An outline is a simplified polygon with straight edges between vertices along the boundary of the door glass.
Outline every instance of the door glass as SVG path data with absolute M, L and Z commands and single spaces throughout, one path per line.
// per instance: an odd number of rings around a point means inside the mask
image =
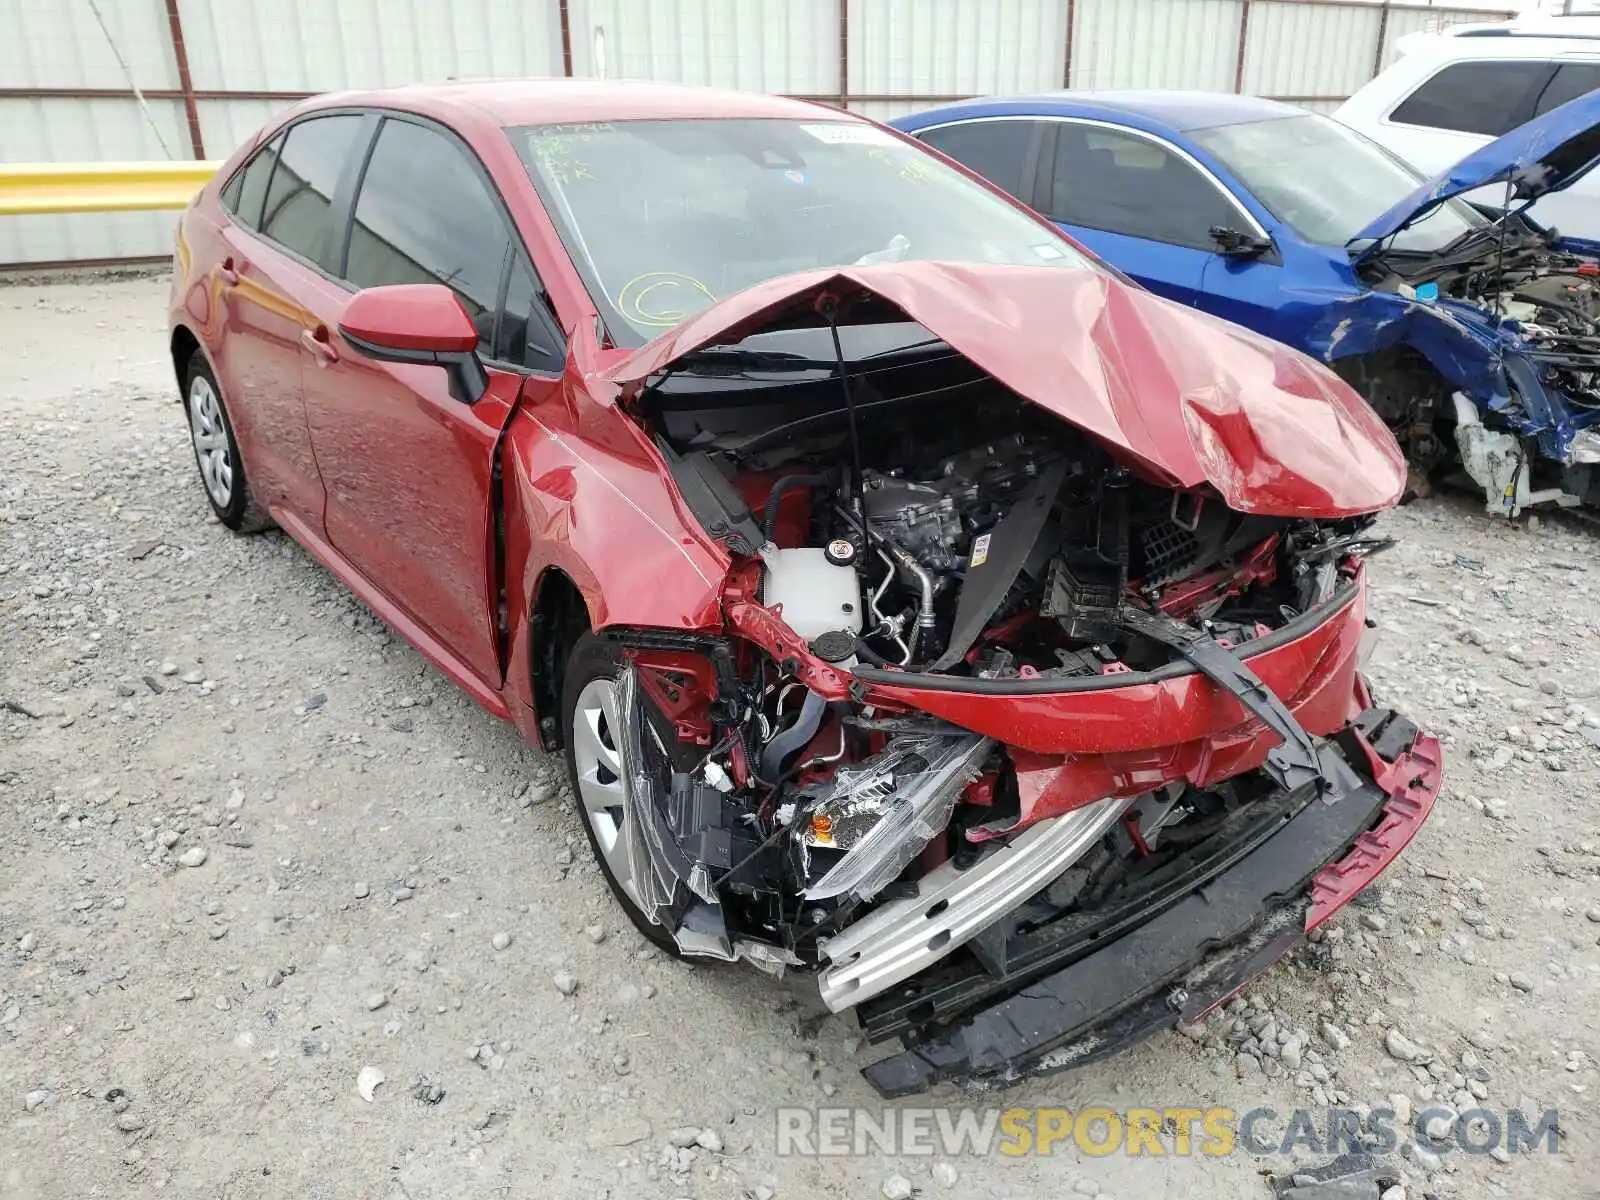
M 1536 116 L 1600 88 L 1600 63 L 1565 63 L 1560 66 L 1541 96 L 1535 110 Z
M 930 130 L 917 135 L 921 140 L 976 172 L 1013 195 L 1020 194 L 1028 149 L 1038 122 L 1023 120 L 974 120 Z
M 563 365 L 563 355 L 543 317 L 547 309 L 533 270 L 524 256 L 519 253 L 513 264 L 496 330 L 493 358 L 543 371 L 559 371 Z
M 1247 231 L 1242 215 L 1209 178 L 1180 156 L 1150 140 L 1096 127 L 1066 123 L 1059 126 L 1055 165 L 1050 188 L 1050 214 L 1053 220 L 1140 238 L 1214 251 L 1210 230 L 1217 225 Z
M 1518 123 L 1516 117 L 1530 88 L 1535 87 L 1550 70 L 1547 61 L 1495 61 L 1453 63 L 1429 79 L 1390 115 L 1393 122 L 1496 137 L 1503 135 Z
M 363 118 L 352 114 L 309 119 L 292 126 L 267 192 L 260 233 L 311 262 L 329 270 L 336 270 L 338 248 L 330 217 L 332 197 L 340 175 L 352 157 Z
M 234 194 L 231 204 L 225 193 L 224 204 L 241 224 L 251 229 L 259 227 L 266 192 L 284 142 L 283 134 L 279 136 L 257 153 L 229 185 Z
M 511 232 L 476 163 L 453 141 L 437 131 L 406 121 L 390 118 L 383 123 L 357 199 L 345 277 L 358 288 L 405 283 L 441 283 L 454 290 L 480 330 L 480 350 L 490 355 L 500 281 Z

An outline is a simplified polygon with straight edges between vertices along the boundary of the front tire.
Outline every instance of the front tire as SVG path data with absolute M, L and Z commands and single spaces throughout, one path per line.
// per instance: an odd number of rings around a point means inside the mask
M 618 685 L 623 665 L 617 646 L 587 632 L 576 641 L 568 660 L 563 683 L 562 728 L 568 776 L 579 816 L 604 879 L 636 929 L 655 946 L 673 957 L 682 957 L 673 935 L 643 912 L 628 852 L 628 811 L 625 804 L 626 768 L 618 702 Z
M 252 533 L 272 527 L 274 523 L 268 513 L 257 505 L 251 497 L 242 458 L 216 377 L 201 352 L 197 350 L 191 357 L 186 374 L 184 400 L 190 428 L 192 445 L 207 499 L 220 522 L 235 533 Z

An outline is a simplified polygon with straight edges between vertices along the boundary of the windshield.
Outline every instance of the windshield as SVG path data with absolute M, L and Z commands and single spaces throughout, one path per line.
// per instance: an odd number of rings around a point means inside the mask
M 779 275 L 817 267 L 916 260 L 1090 268 L 1090 262 L 1054 230 L 916 146 L 871 125 L 820 117 L 815 121 L 761 119 L 632 121 L 606 124 L 534 126 L 510 131 L 520 154 L 571 256 L 619 345 L 641 345 L 724 296 Z
M 1319 114 L 1306 115 L 1216 127 L 1192 132 L 1192 139 L 1218 159 L 1277 217 L 1309 243 L 1342 247 L 1379 216 L 1419 187 L 1425 180 L 1361 134 Z M 1424 252 L 1438 250 L 1485 222 L 1467 203 L 1451 199 L 1396 236 L 1390 244 L 1397 249 Z

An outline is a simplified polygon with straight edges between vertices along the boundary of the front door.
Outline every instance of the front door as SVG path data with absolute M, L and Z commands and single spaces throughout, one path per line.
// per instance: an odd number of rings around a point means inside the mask
M 1238 207 L 1221 189 L 1220 185 L 1185 155 L 1152 135 L 1096 122 L 1065 120 L 1054 123 L 1056 137 L 1042 164 L 1035 197 L 1036 206 L 1094 252 L 1153 291 L 1177 302 L 1193 305 L 1201 298 L 1207 264 L 1216 256 L 1211 231 L 1216 226 L 1235 227 L 1241 222 Z
M 493 469 L 496 443 L 526 382 L 521 347 L 529 343 L 527 310 L 535 295 L 531 275 L 478 160 L 452 134 L 421 120 L 393 114 L 384 118 L 354 202 L 343 276 L 355 289 L 397 283 L 442 283 L 454 290 L 481 331 L 480 352 L 489 366 L 488 392 L 471 405 L 450 396 L 445 371 L 437 366 L 378 362 L 361 357 L 338 335 L 339 320 L 353 292 L 331 287 L 320 293 L 302 361 L 302 386 L 312 439 L 327 495 L 324 520 L 329 543 L 472 675 L 497 691 L 502 681 L 498 632 L 499 581 L 496 568 Z

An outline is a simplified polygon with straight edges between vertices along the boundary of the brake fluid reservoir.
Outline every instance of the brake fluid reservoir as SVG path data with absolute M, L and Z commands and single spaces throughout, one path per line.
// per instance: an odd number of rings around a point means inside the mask
M 768 564 L 762 592 L 763 604 L 769 607 L 781 605 L 783 622 L 808 643 L 823 634 L 841 630 L 855 636 L 862 628 L 860 588 L 855 566 L 833 562 L 829 549 L 806 547 L 778 550 Z

